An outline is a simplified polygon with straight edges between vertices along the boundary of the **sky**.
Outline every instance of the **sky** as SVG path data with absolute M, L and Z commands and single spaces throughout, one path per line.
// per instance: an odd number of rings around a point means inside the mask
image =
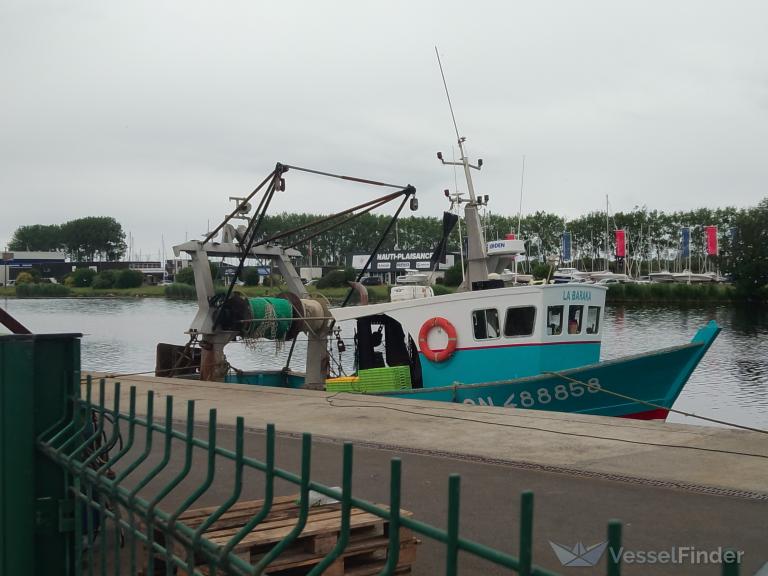
M 279 162 L 417 187 L 421 215 L 438 215 L 448 207 L 442 190 L 455 187 L 454 169 L 440 165 L 435 153 L 457 154 L 454 132 L 433 47 L 439 48 L 458 122 L 471 159 L 484 158 L 483 171 L 474 173 L 476 192 L 490 196 L 489 210 L 507 215 L 517 215 L 524 155 L 523 213 L 545 210 L 569 218 L 604 208 L 606 194 L 613 212 L 644 205 L 667 211 L 730 205 L 749 207 L 768 195 L 768 2 L 685 1 L 389 2 L 347 1 L 305 2 L 209 1 L 0 1 L 0 248 L 4 248 L 18 225 L 59 223 L 85 216 L 114 216 L 133 239 L 134 255 L 156 258 L 161 249 L 202 235 L 232 208 L 228 197 L 247 195 Z M 286 189 L 273 204 L 273 211 L 333 212 L 375 197 L 381 190 L 289 172 Z

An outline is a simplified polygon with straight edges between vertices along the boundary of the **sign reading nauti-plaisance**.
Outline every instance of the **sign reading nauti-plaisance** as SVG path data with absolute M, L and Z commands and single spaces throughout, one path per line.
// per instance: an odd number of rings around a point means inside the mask
M 372 271 L 391 271 L 408 269 L 427 270 L 431 269 L 430 259 L 432 255 L 432 251 L 394 251 L 377 254 L 368 269 Z M 354 269 L 361 270 L 369 259 L 370 255 L 353 255 L 351 259 L 351 265 Z M 446 263 L 438 263 L 438 270 L 445 270 L 453 266 L 456 254 L 446 254 Z

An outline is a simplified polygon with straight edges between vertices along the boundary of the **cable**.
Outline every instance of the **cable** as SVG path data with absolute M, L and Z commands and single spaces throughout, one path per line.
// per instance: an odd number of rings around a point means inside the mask
M 557 376 L 571 382 L 596 391 L 601 391 L 614 396 L 637 403 L 649 406 L 655 409 L 660 409 L 684 416 L 730 427 L 763 434 L 768 434 L 768 430 L 743 425 L 731 422 L 708 417 L 672 408 L 667 408 L 661 405 L 639 399 L 609 390 L 602 386 L 598 387 L 578 380 L 557 372 L 548 371 L 543 373 Z M 115 379 L 138 375 L 150 375 L 155 374 L 156 370 L 150 370 L 148 371 L 118 374 L 108 373 L 100 377 Z M 200 365 L 191 365 L 185 368 L 200 368 Z M 223 365 L 228 364 L 228 362 L 216 364 Z M 81 383 L 87 381 L 81 378 Z M 335 394 L 328 398 L 335 398 Z M 480 412 L 487 414 L 493 414 L 488 412 Z M 616 426 L 613 422 L 610 426 Z M 537 415 L 536 418 L 542 418 Z M 636 426 L 630 426 L 636 428 Z
M 567 417 L 570 415 L 585 416 L 578 413 L 558 412 L 542 410 L 525 410 L 524 414 L 518 411 L 514 413 L 515 417 L 521 419 L 552 421 L 561 423 L 584 424 L 584 419 L 574 419 Z M 637 425 L 648 421 L 636 419 L 614 417 L 589 423 L 593 426 L 601 426 L 613 428 L 627 428 L 646 431 L 655 431 L 659 429 L 651 425 Z M 499 416 L 499 412 L 493 412 L 480 409 L 478 405 L 462 405 L 470 407 L 472 414 L 480 414 L 494 416 Z M 417 404 L 409 403 L 401 395 L 399 404 L 414 408 L 422 408 L 424 403 L 420 400 L 416 400 Z M 701 433 L 694 430 L 673 430 L 672 433 L 677 434 L 697 435 Z M 440 409 L 448 410 L 452 406 L 457 406 L 453 403 L 445 402 L 447 408 L 439 408 L 435 406 L 429 406 L 431 410 Z M 371 399 L 373 395 L 367 395 L 364 401 L 356 398 L 344 398 L 348 401 L 363 402 Z M 389 398 L 386 396 L 377 396 L 373 398 Z
M 346 392 L 337 392 L 324 398 L 330 407 L 337 408 L 363 408 L 384 409 L 413 415 L 452 420 L 458 420 L 507 428 L 514 428 L 544 432 L 558 435 L 580 437 L 602 440 L 621 442 L 630 444 L 650 446 L 674 448 L 752 457 L 768 459 L 766 455 L 718 449 L 673 444 L 646 442 L 622 439 L 613 437 L 561 431 L 533 426 L 492 422 L 473 418 L 464 418 L 448 415 L 427 413 L 422 411 L 415 411 L 378 404 L 339 405 L 334 403 L 338 396 Z M 283 395 L 291 389 L 271 390 L 267 387 L 260 387 L 260 393 L 267 394 L 279 394 Z M 339 398 L 346 401 L 359 402 L 356 398 Z M 230 385 L 224 385 L 217 388 L 225 390 Z M 529 416 L 536 419 L 547 418 L 543 416 Z M 521 414 L 516 417 L 529 417 Z M 497 413 L 481 412 L 487 414 L 495 414 Z M 618 425 L 622 427 L 628 427 L 625 425 Z M 612 426 L 617 424 L 611 422 Z M 602 423 L 595 423 L 602 426 Z
M 408 187 L 366 179 L 321 171 L 285 164 L 284 167 L 293 170 L 319 175 L 345 180 L 367 184 L 378 186 L 400 189 L 404 189 Z
M 757 454 L 746 452 L 739 452 L 719 449 L 680 445 L 637 441 L 618 438 L 554 430 L 531 426 L 493 422 L 483 420 L 445 415 L 411 411 L 389 406 L 370 404 L 360 404 L 353 406 L 343 406 L 337 405 L 333 402 L 340 392 L 326 398 L 329 406 L 336 408 L 374 408 L 385 409 L 413 415 L 452 420 L 458 420 L 501 427 L 531 430 L 560 435 L 612 441 L 638 445 L 684 449 L 752 457 L 768 459 L 768 455 Z
M 129 376 L 144 375 L 156 375 L 157 369 L 152 369 L 152 370 L 132 372 L 130 373 L 121 373 L 105 372 L 98 376 L 99 379 L 122 379 Z M 201 368 L 202 364 L 191 364 L 176 368 L 169 368 L 160 371 L 171 373 L 177 370 L 188 369 L 197 369 Z M 223 362 L 215 363 L 211 364 L 212 367 L 227 366 L 232 366 L 227 360 Z M 81 377 L 80 382 L 81 384 L 87 382 L 87 376 L 84 378 Z M 157 376 L 161 378 L 166 376 Z M 237 371 L 233 366 L 232 369 Z
M 764 434 L 768 434 L 768 430 L 760 429 L 711 418 L 666 407 L 650 402 L 642 400 L 606 389 L 601 385 L 599 386 L 591 385 L 557 372 L 545 371 L 544 374 L 548 374 L 556 376 L 585 387 L 589 390 L 601 391 L 614 396 L 658 409 L 662 409 L 670 412 L 719 424 Z

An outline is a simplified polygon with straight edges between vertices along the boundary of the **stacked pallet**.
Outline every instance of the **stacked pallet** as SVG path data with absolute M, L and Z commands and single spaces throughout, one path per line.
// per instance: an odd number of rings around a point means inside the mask
M 300 534 L 262 573 L 278 576 L 304 576 L 325 557 L 336 545 L 341 524 L 340 503 L 311 506 L 305 526 Z M 350 535 L 348 544 L 342 553 L 323 573 L 329 576 L 365 576 L 378 574 L 386 562 L 389 542 L 389 523 L 376 516 L 354 507 L 350 517 Z M 275 498 L 269 515 L 235 546 L 233 553 L 254 566 L 278 543 L 291 532 L 297 522 L 299 514 L 297 495 Z M 233 506 L 205 531 L 204 538 L 223 547 L 242 527 L 263 508 L 263 500 L 240 502 Z M 410 574 L 418 541 L 409 530 L 401 528 L 398 561 L 395 574 Z M 186 511 L 179 520 L 194 530 L 201 525 L 218 507 L 209 507 Z M 206 575 L 208 569 L 201 560 L 196 570 Z M 158 565 L 156 560 L 156 573 L 164 574 L 164 567 Z M 401 516 L 410 517 L 410 512 L 401 510 Z M 180 547 L 176 552 L 181 557 L 186 556 Z M 186 575 L 184 571 L 178 570 L 177 575 Z

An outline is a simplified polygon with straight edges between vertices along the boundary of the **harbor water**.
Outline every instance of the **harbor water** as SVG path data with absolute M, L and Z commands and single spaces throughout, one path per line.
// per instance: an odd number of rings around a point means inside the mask
M 711 320 L 717 321 L 723 330 L 691 378 L 674 407 L 679 410 L 759 428 L 768 428 L 768 308 L 741 306 L 653 306 L 645 305 L 608 305 L 603 325 L 602 359 L 609 359 L 688 342 L 699 327 Z M 84 369 L 122 373 L 154 373 L 155 347 L 158 342 L 184 344 L 187 338 L 184 333 L 195 313 L 197 303 L 159 298 L 129 299 L 4 299 L 1 305 L 31 330 L 38 333 L 67 332 L 82 333 L 82 365 Z M 251 349 L 240 343 L 231 344 L 226 351 L 229 362 L 238 369 L 279 368 L 284 367 L 290 346 L 289 342 L 281 348 L 273 342 L 261 342 Z M 305 343 L 299 340 L 290 363 L 294 369 L 303 370 Z M 698 420 L 671 414 L 667 421 L 703 424 Z M 353 347 L 349 344 L 341 360 L 343 365 L 351 366 Z

